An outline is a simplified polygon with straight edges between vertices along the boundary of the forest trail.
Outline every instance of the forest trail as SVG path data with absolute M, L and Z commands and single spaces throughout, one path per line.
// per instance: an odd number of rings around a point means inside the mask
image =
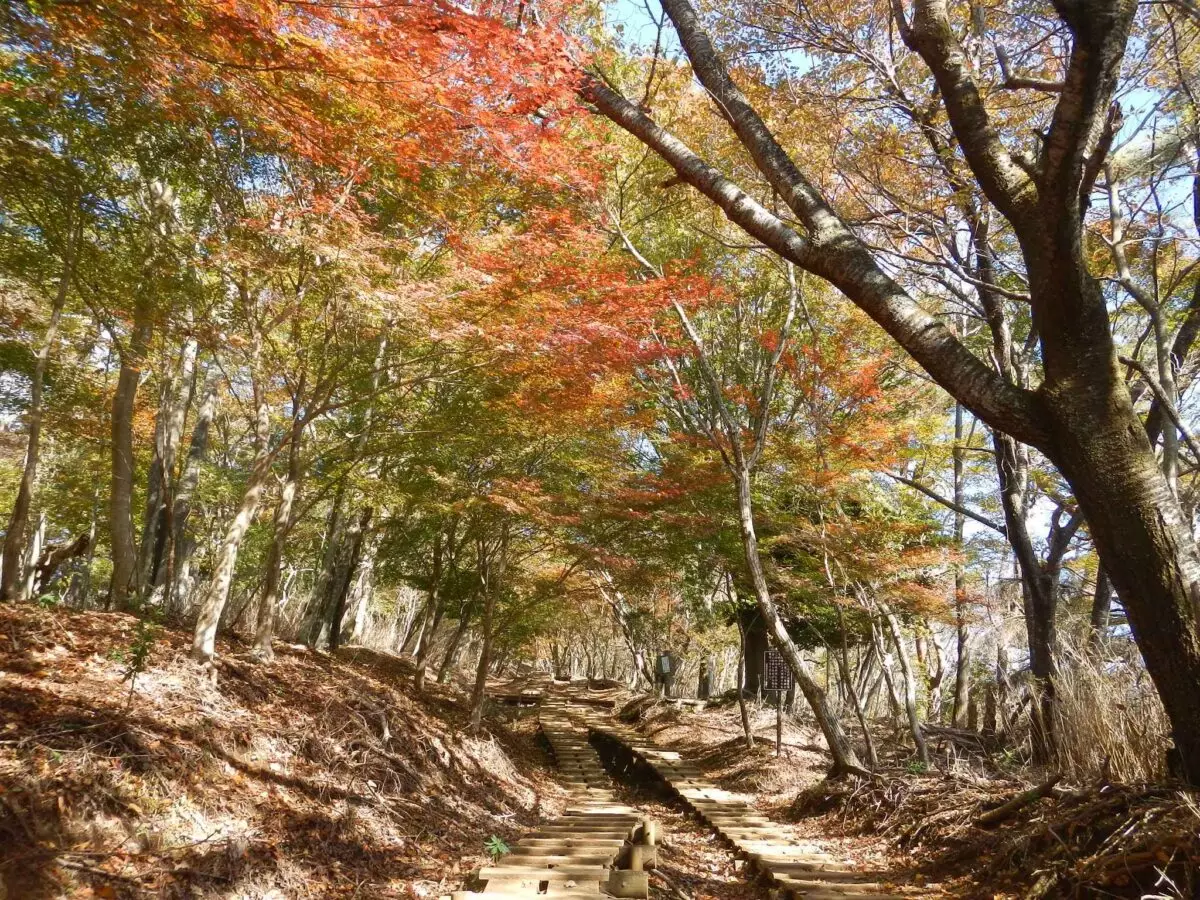
M 532 688 L 527 681 L 511 686 L 496 698 L 518 703 L 538 702 L 539 724 L 574 800 L 564 814 L 523 839 L 500 862 L 478 871 L 479 891 L 452 893 L 451 900 L 485 896 L 598 898 L 648 896 L 648 877 L 642 866 L 654 867 L 656 860 L 657 826 L 633 807 L 617 803 L 605 765 L 620 778 L 660 781 L 689 812 L 715 833 L 733 854 L 745 861 L 744 874 L 782 900 L 846 900 L 850 897 L 901 900 L 936 895 L 930 888 L 906 889 L 894 886 L 888 872 L 858 870 L 825 851 L 818 843 L 788 840 L 785 828 L 760 814 L 748 802 L 704 779 L 699 768 L 673 749 L 654 746 L 638 732 L 621 724 L 614 715 L 618 692 L 557 685 L 545 679 Z
M 640 862 L 653 850 L 654 826 L 630 807 L 617 802 L 598 754 L 588 742 L 588 731 L 569 715 L 563 697 L 549 697 L 541 690 L 525 688 L 509 695 L 519 702 L 539 698 L 539 723 L 572 798 L 564 813 L 526 837 L 493 866 L 480 869 L 475 879 L 484 884 L 480 892 L 459 891 L 450 896 L 455 900 L 478 896 L 550 897 L 586 899 L 616 896 L 646 898 L 648 880 Z
M 746 873 L 772 888 L 772 895 L 787 900 L 840 900 L 869 897 L 878 900 L 905 900 L 918 896 L 936 896 L 939 892 L 928 886 L 915 890 L 897 887 L 887 871 L 862 871 L 827 853 L 816 842 L 796 842 L 780 836 L 787 830 L 758 812 L 743 799 L 703 778 L 699 768 L 676 750 L 652 745 L 644 735 L 620 723 L 611 712 L 616 706 L 615 697 L 592 691 L 570 691 L 567 713 L 578 728 L 598 737 L 607 748 L 608 765 L 618 773 L 660 780 L 673 796 L 726 843 L 735 855 L 747 861 Z

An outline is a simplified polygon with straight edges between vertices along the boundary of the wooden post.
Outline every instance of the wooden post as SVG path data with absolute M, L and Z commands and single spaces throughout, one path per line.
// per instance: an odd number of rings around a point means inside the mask
M 777 700 L 776 709 L 777 713 L 776 720 L 776 757 L 781 756 L 782 738 L 782 718 L 783 696 L 783 690 L 777 692 Z

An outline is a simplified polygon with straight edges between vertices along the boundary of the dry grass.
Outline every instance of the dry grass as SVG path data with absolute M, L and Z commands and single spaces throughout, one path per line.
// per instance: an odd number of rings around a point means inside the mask
M 1158 696 L 1140 661 L 1110 654 L 1072 652 L 1066 655 L 1056 682 L 1057 715 L 1056 734 L 1060 769 L 1071 778 L 1082 781 L 1100 778 L 1123 782 L 1150 782 L 1164 777 L 1166 751 L 1171 745 L 1169 724 Z

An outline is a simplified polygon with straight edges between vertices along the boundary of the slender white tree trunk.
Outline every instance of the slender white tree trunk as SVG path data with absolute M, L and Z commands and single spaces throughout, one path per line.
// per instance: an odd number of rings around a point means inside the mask
M 904 702 L 911 732 L 913 736 L 918 758 L 923 765 L 929 766 L 930 758 L 917 708 L 916 687 L 916 680 L 907 646 L 899 621 L 893 610 L 880 599 L 876 603 L 887 626 L 897 651 L 904 688 Z
M 0 601 L 10 600 L 22 582 L 21 561 L 24 555 L 26 530 L 35 487 L 40 456 L 44 382 L 48 361 L 56 339 L 61 316 L 69 290 L 73 251 L 69 249 L 53 303 L 49 323 L 36 359 L 31 386 L 30 405 L 28 415 L 28 437 L 22 475 L 3 546 L 0 574 Z
M 192 659 L 210 668 L 214 660 L 216 635 L 235 572 L 240 545 L 256 514 L 275 454 L 283 447 L 272 450 L 269 445 L 270 422 L 267 396 L 259 371 L 262 338 L 256 335 L 251 366 L 251 377 L 256 409 L 254 428 L 256 453 L 238 509 L 227 529 L 218 549 L 211 579 L 201 599 L 193 640 Z
M 192 587 L 190 564 L 194 543 L 188 536 L 188 526 L 191 510 L 191 501 L 199 481 L 200 470 L 207 456 L 209 435 L 216 408 L 219 368 L 213 364 L 206 375 L 187 457 L 173 502 L 171 529 L 166 556 L 165 575 L 168 592 L 165 603 L 167 610 L 177 612 L 183 610 L 189 604 Z
M 743 466 L 735 472 L 740 528 L 745 559 L 755 591 L 758 607 L 774 643 L 786 660 L 822 731 L 834 760 L 834 773 L 851 772 L 866 773 L 850 741 L 840 723 L 829 708 L 825 692 L 816 681 L 810 668 L 791 637 L 771 595 L 759 554 L 754 519 L 750 474 Z

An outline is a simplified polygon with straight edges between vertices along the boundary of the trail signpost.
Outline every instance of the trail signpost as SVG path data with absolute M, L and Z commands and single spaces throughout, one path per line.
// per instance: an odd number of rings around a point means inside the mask
M 781 653 L 776 648 L 768 648 L 764 653 L 764 691 L 774 691 L 776 695 L 776 755 L 781 756 L 782 738 L 782 706 L 784 694 L 794 686 L 794 674 Z
M 660 683 L 663 687 L 664 695 L 669 698 L 674 680 L 676 667 L 674 657 L 668 652 L 661 652 L 658 657 L 658 664 L 656 674 Z

